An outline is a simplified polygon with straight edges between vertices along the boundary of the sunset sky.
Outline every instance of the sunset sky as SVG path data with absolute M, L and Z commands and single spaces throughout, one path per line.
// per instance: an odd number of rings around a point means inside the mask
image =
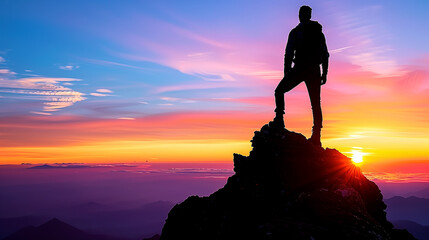
M 366 165 L 389 164 L 416 164 L 421 171 L 421 163 L 429 163 L 429 1 L 356 0 L 350 1 L 247 1 L 194 1 L 188 0 L 136 1 L 38 1 L 2 0 L 0 6 L 0 164 L 36 163 L 171 162 L 231 162 L 233 152 L 248 154 L 253 133 L 274 118 L 274 89 L 282 77 L 284 50 L 289 31 L 298 24 L 298 8 L 306 4 L 313 8 L 313 19 L 322 24 L 331 58 L 327 84 L 322 87 L 322 108 L 324 116 L 322 143 L 324 147 L 335 148 L 349 156 L 358 151 Z M 312 124 L 311 108 L 304 84 L 286 94 L 285 128 L 310 136 Z M 422 169 L 429 172 L 429 164 Z

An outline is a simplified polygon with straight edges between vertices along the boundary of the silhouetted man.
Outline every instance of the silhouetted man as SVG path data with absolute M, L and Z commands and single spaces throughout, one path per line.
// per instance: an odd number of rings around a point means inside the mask
M 316 145 L 321 146 L 320 138 L 320 134 L 322 126 L 322 114 L 320 100 L 321 85 L 325 84 L 327 80 L 328 62 L 329 55 L 326 44 L 325 38 L 322 32 L 322 27 L 317 21 L 311 21 L 311 13 L 312 9 L 308 6 L 302 6 L 299 11 L 299 17 L 300 23 L 290 32 L 285 52 L 284 67 L 284 77 L 276 88 L 275 92 L 276 110 L 275 108 L 276 116 L 272 123 L 274 126 L 284 128 L 283 116 L 285 108 L 284 97 L 284 93 L 289 91 L 295 87 L 303 81 L 305 82 L 309 95 L 313 114 L 313 130 L 311 138 L 309 140 Z M 322 64 L 323 73 L 320 70 L 320 64 Z M 291 68 L 292 62 L 294 62 L 293 68 Z

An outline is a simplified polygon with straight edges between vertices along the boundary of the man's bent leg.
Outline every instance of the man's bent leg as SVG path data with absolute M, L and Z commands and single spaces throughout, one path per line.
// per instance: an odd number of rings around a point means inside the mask
M 284 114 L 285 107 L 284 94 L 284 93 L 289 91 L 294 88 L 302 82 L 304 80 L 300 80 L 301 78 L 297 73 L 296 69 L 292 69 L 280 82 L 275 90 L 275 99 L 276 107 L 275 112 L 278 113 Z
M 278 127 L 279 128 L 284 128 L 284 123 L 283 116 L 285 108 L 284 93 L 289 91 L 298 85 L 301 81 L 300 81 L 298 76 L 296 75 L 294 70 L 291 70 L 280 82 L 275 90 L 275 96 L 276 110 L 275 108 L 276 115 L 273 122 L 270 123 L 270 126 Z
M 283 78 L 280 82 L 275 90 L 275 101 L 276 107 L 274 111 L 279 114 L 284 114 L 285 105 L 284 98 L 284 94 L 286 91 L 286 87 L 287 79 L 285 78 Z

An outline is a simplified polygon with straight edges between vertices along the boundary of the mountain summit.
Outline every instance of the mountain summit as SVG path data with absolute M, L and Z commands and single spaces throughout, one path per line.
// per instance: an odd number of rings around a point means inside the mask
M 392 224 L 387 221 L 383 196 L 375 183 L 367 179 L 356 166 L 352 164 L 351 159 L 334 149 L 325 149 L 314 145 L 301 134 L 264 125 L 260 131 L 256 131 L 252 141 L 252 150 L 248 156 L 234 154 L 234 175 L 229 178 L 225 186 L 208 197 L 192 196 L 176 206 L 170 211 L 161 235 L 161 240 L 182 239 L 357 239 L 384 239 L 416 239 L 405 230 L 394 229 Z

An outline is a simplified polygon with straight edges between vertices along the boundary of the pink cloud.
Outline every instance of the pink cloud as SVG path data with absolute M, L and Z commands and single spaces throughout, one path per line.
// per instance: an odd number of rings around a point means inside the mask
M 111 93 L 114 91 L 107 89 L 98 89 L 95 91 L 102 93 Z
M 11 71 L 8 69 L 0 69 L 0 74 L 11 75 L 13 75 L 17 73 Z
M 109 96 L 108 94 L 96 93 L 90 93 L 91 97 L 92 96 L 100 97 Z

